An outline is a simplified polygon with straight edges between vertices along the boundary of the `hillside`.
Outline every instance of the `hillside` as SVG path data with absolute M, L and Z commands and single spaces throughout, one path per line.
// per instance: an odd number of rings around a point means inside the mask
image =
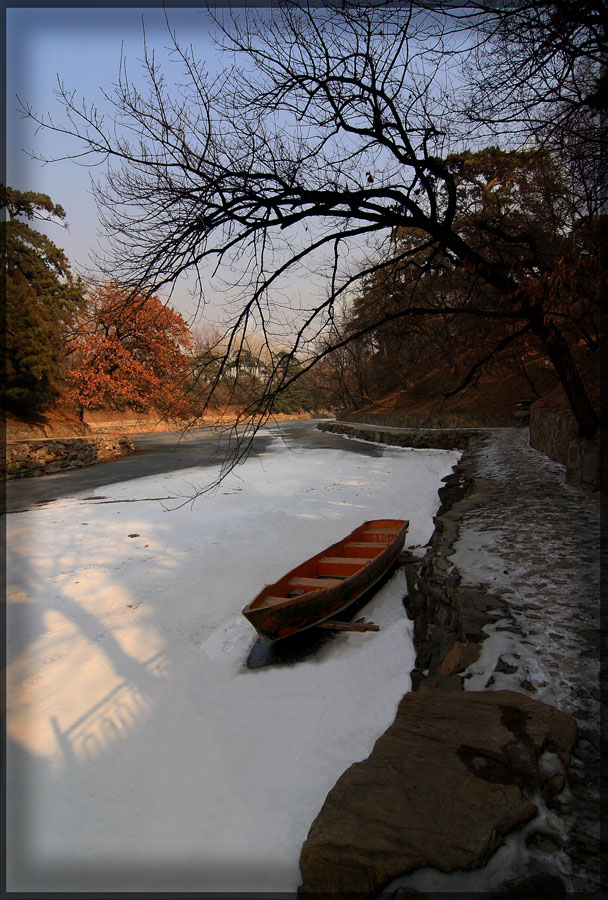
M 363 407 L 342 410 L 339 415 L 340 420 L 367 421 L 411 427 L 499 427 L 524 424 L 527 419 L 527 412 L 531 404 L 558 388 L 557 378 L 551 366 L 539 361 L 515 368 L 512 359 L 495 359 L 468 387 L 458 390 L 467 370 L 464 359 L 456 374 L 447 362 L 439 362 L 425 372 L 415 384 L 410 383 Z

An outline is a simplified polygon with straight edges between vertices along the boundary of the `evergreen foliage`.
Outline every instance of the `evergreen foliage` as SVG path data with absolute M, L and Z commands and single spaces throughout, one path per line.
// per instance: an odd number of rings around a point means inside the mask
M 42 412 L 53 404 L 62 391 L 67 341 L 82 298 L 83 287 L 79 278 L 72 275 L 68 261 L 63 252 L 47 237 L 22 220 L 65 220 L 65 211 L 45 194 L 22 192 L 0 185 L 0 202 L 5 215 L 2 224 L 2 252 L 5 274 L 5 317 L 2 325 L 5 354 L 5 387 L 7 408 L 18 413 Z

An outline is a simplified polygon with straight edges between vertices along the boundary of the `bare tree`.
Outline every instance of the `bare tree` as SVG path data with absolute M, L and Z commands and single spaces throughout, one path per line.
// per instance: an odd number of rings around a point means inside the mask
M 571 189 L 577 196 L 582 209 L 590 215 L 598 212 L 606 199 L 604 176 L 606 145 L 606 69 L 608 10 L 603 0 L 512 0 L 506 3 L 501 0 L 473 0 L 467 6 L 466 27 L 474 25 L 485 40 L 479 40 L 467 62 L 467 76 L 471 85 L 466 106 L 467 119 L 482 133 L 490 133 L 515 142 L 529 141 L 532 136 L 537 143 L 557 150 L 571 177 Z
M 152 53 L 144 52 L 147 95 L 132 83 L 124 65 L 114 93 L 107 96 L 115 114 L 112 122 L 60 84 L 58 94 L 67 118 L 61 122 L 27 113 L 44 125 L 77 138 L 80 160 L 107 161 L 106 177 L 95 189 L 111 249 L 107 261 L 114 277 L 135 290 L 170 288 L 183 273 L 195 272 L 202 302 L 210 277 L 222 278 L 236 304 L 224 347 L 225 363 L 245 347 L 247 331 L 256 328 L 271 346 L 278 312 L 284 316 L 286 279 L 297 271 L 324 278 L 323 291 L 300 310 L 288 354 L 300 361 L 295 377 L 289 365 L 271 365 L 266 390 L 246 416 L 249 436 L 270 414 L 273 398 L 320 359 L 382 323 L 366 323 L 362 330 L 319 345 L 318 337 L 332 322 L 336 309 L 372 272 L 394 265 L 417 267 L 424 256 L 427 273 L 435 265 L 459 267 L 470 275 L 472 299 L 477 285 L 493 295 L 494 303 L 468 304 L 467 315 L 506 319 L 535 335 L 557 372 L 583 433 L 592 437 L 599 423 L 558 320 L 548 320 L 539 294 L 550 290 L 551 269 L 534 264 L 522 270 L 515 252 L 507 262 L 490 251 L 472 219 L 463 229 L 462 193 L 448 156 L 462 150 L 468 81 L 482 42 L 503 40 L 511 25 L 497 14 L 501 4 L 477 2 L 474 18 L 455 14 L 453 4 L 438 2 L 310 5 L 286 1 L 273 10 L 246 10 L 214 17 L 227 63 L 221 74 L 211 80 L 192 47 L 182 47 L 173 35 L 174 60 L 181 68 L 179 87 L 171 91 Z M 520 86 L 535 92 L 535 76 L 564 90 L 574 79 L 574 68 L 552 71 L 560 30 L 547 38 L 549 54 L 540 58 L 538 72 L 523 73 Z M 568 36 L 584 67 L 596 74 L 597 57 L 586 48 L 596 40 L 594 20 Z M 446 298 L 442 308 L 409 304 L 407 317 L 463 313 Z M 519 243 L 504 222 L 503 243 Z M 396 244 L 395 234 L 416 234 L 416 239 Z M 495 71 L 494 97 L 502 90 Z M 389 313 L 387 321 L 405 313 Z

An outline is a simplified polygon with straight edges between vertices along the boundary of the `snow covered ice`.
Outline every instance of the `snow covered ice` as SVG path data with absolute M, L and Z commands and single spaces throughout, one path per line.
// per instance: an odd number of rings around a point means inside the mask
M 239 611 L 263 587 L 369 518 L 409 518 L 407 545 L 425 545 L 432 533 L 440 479 L 451 471 L 459 452 L 385 449 L 381 457 L 333 449 L 289 449 L 278 437 L 267 452 L 240 465 L 214 493 L 187 504 L 182 501 L 214 475 L 213 470 L 186 470 L 104 486 L 93 497 L 78 494 L 7 518 L 7 733 L 8 891 L 295 891 L 300 881 L 298 862 L 301 845 L 327 793 L 347 766 L 366 757 L 393 719 L 399 699 L 409 690 L 414 657 L 411 628 L 401 602 L 407 588 L 400 569 L 362 611 L 382 627 L 377 634 L 343 634 L 328 642 L 315 655 L 293 665 L 247 670 L 246 659 L 257 635 Z

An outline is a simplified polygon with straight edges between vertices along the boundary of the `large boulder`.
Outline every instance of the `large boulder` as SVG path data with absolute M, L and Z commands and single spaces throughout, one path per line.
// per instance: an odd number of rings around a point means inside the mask
M 430 866 L 445 872 L 482 866 L 502 843 L 504 836 L 533 817 L 538 810 L 528 797 L 540 788 L 546 799 L 563 788 L 564 777 L 538 759 L 547 750 L 566 769 L 577 734 L 573 717 L 522 694 L 510 691 L 428 691 L 407 694 L 400 703 L 394 724 L 377 741 L 368 759 L 350 766 L 330 792 L 311 827 L 301 853 L 302 893 L 311 895 L 338 892 L 372 896 L 393 879 L 415 869 Z

